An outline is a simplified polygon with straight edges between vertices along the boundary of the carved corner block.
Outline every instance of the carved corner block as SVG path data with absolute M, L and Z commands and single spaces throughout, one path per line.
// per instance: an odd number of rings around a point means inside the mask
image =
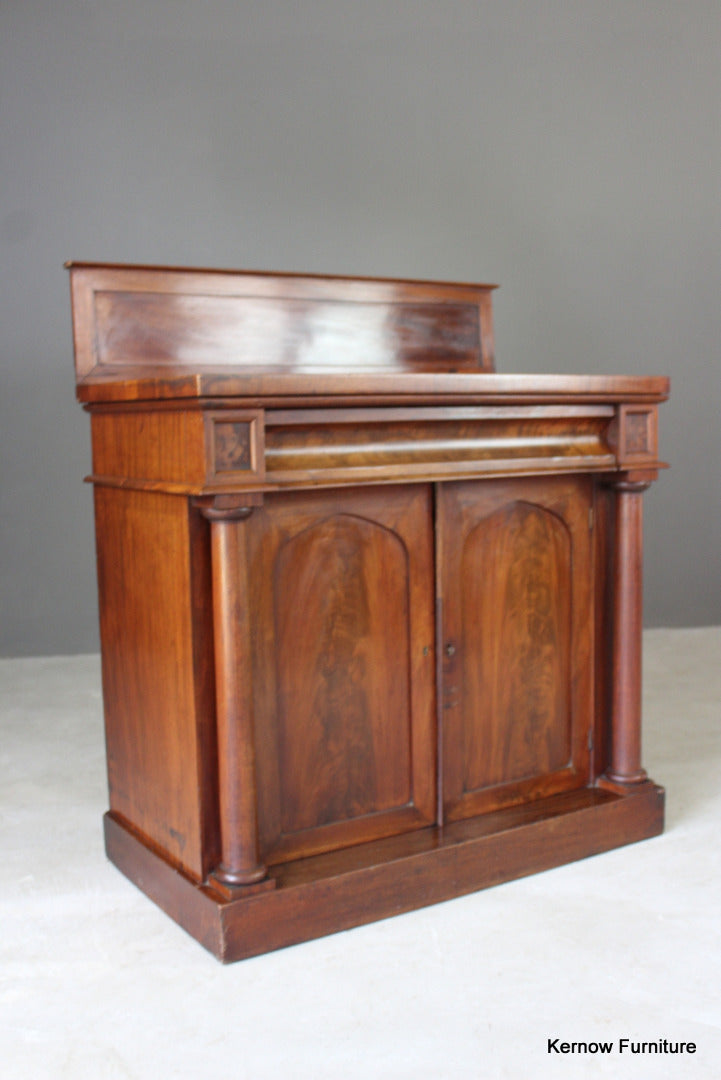
M 264 415 L 262 410 L 215 410 L 205 413 L 205 424 L 207 479 L 209 485 L 254 485 L 263 481 L 265 474 L 264 433 Z
M 623 468 L 632 468 L 657 464 L 658 442 L 657 407 L 653 405 L 624 404 L 619 405 L 608 432 L 608 442 L 616 457 L 619 466 Z

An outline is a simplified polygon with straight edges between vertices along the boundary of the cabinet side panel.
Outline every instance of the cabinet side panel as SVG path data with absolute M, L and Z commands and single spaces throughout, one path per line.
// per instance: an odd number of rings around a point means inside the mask
M 201 660 L 203 619 L 192 629 L 201 601 L 191 588 L 191 559 L 200 557 L 197 536 L 193 555 L 187 500 L 163 494 L 122 490 L 99 487 L 95 495 L 102 660 L 110 802 L 111 810 L 163 851 L 165 855 L 199 880 L 204 876 L 202 833 L 212 831 L 212 811 L 201 801 L 209 802 L 207 756 L 212 743 L 212 720 L 207 716 L 199 729 L 198 711 L 207 700 L 209 665 Z

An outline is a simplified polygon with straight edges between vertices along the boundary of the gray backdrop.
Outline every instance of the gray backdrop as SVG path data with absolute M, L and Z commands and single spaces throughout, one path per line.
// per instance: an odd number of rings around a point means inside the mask
M 661 412 L 661 446 L 672 467 L 646 495 L 646 622 L 652 625 L 721 623 L 719 553 L 721 196 L 721 4 L 716 0 L 472 0 L 62 0 L 0 0 L 0 237 L 3 283 L 0 295 L 1 402 L 0 655 L 69 653 L 97 649 L 91 493 L 81 480 L 90 467 L 88 420 L 75 402 L 66 258 L 496 281 L 497 363 L 501 371 L 670 373 L 673 399 Z

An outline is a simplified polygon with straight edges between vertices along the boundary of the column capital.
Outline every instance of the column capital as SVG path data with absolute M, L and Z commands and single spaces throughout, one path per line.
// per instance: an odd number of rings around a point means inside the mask
M 606 486 L 617 492 L 637 494 L 641 494 L 651 486 L 652 479 L 645 479 L 631 478 L 627 474 L 623 474 L 617 478 L 612 478 L 606 481 Z
M 263 493 L 238 493 L 240 494 L 209 495 L 197 496 L 191 502 L 208 521 L 236 521 L 248 518 L 256 507 L 263 504 Z
M 633 494 L 641 494 L 658 478 L 658 469 L 644 469 L 640 468 L 632 469 L 627 468 L 614 473 L 605 474 L 602 479 L 603 485 L 617 492 L 627 492 Z

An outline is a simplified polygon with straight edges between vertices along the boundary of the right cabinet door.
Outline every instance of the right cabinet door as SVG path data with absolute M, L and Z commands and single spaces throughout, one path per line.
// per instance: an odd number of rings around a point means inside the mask
M 593 711 L 593 592 L 591 482 L 582 476 L 449 483 L 438 487 L 437 516 L 439 691 L 441 776 L 444 820 L 452 821 L 583 786 L 588 782 Z

